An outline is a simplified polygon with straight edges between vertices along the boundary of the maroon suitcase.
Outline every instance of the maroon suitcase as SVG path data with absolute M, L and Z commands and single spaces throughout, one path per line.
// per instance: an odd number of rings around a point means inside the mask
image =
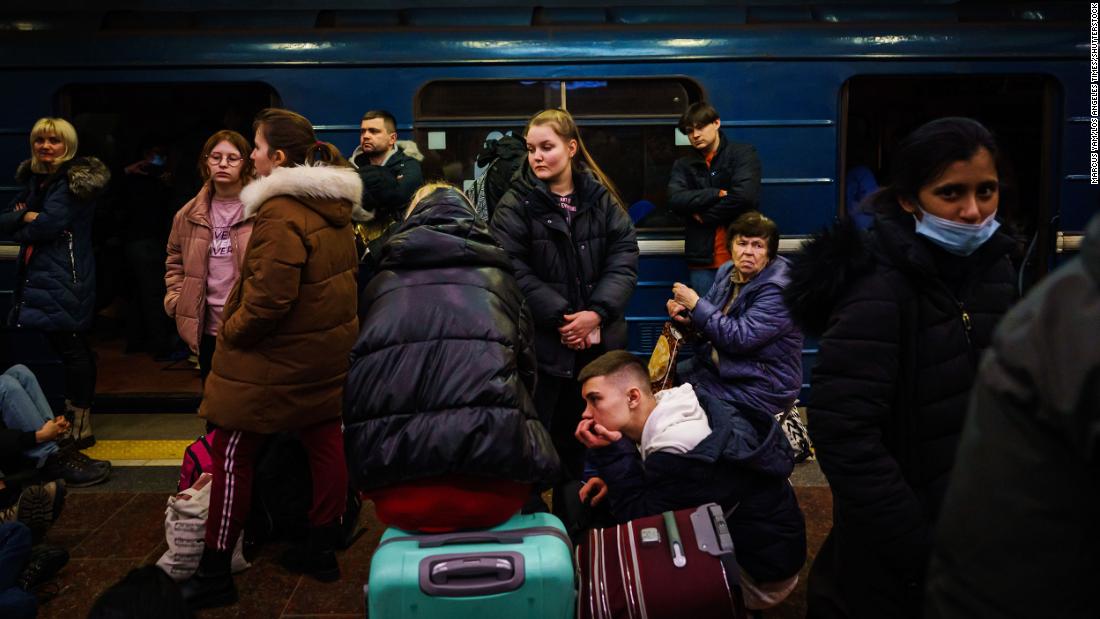
M 733 544 L 721 507 L 713 503 L 698 507 L 642 518 L 614 527 L 591 530 L 576 550 L 579 573 L 578 619 L 669 619 L 673 618 L 710 619 L 744 618 L 745 614 Z M 669 534 L 666 516 L 674 518 L 682 549 L 682 558 L 674 562 L 672 544 L 676 536 Z

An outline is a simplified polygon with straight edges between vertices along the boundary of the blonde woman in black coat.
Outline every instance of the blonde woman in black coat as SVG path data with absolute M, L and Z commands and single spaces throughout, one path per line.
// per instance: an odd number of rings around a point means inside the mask
M 572 435 L 585 406 L 576 377 L 582 367 L 604 352 L 627 347 L 626 307 L 637 281 L 638 247 L 634 228 L 613 185 L 586 150 L 574 119 L 564 110 L 552 109 L 539 112 L 529 121 L 524 135 L 528 152 L 527 164 L 513 177 L 513 187 L 502 197 L 492 218 L 491 229 L 511 259 L 520 286 L 534 317 L 539 373 L 536 400 L 540 417 L 550 430 L 567 479 L 579 479 L 583 465 L 583 451 Z

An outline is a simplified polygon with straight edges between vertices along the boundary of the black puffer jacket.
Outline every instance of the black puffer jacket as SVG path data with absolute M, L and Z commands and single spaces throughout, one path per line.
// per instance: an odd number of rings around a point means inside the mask
M 9 323 L 13 326 L 50 332 L 67 331 L 85 331 L 91 327 L 95 296 L 95 264 L 92 243 L 92 224 L 96 199 L 106 187 L 110 177 L 108 169 L 97 159 L 89 157 L 66 161 L 52 175 L 32 174 L 29 161 L 22 162 L 15 178 L 24 188 L 13 200 L 7 212 L 0 216 L 0 230 L 22 244 L 19 259 L 19 275 Z M 26 203 L 28 211 L 39 212 L 38 217 L 31 223 L 22 222 L 23 212 L 12 210 L 17 203 Z
M 395 232 L 383 248 L 380 271 L 364 292 L 365 321 L 354 348 L 345 391 L 345 439 L 349 466 L 358 488 L 367 491 L 418 479 L 457 474 L 504 478 L 520 482 L 542 482 L 554 479 L 560 464 L 546 430 L 538 420 L 532 397 L 536 376 L 531 321 L 507 257 L 461 196 L 448 189 L 435 192 Z
M 424 182 L 421 166 L 418 160 L 406 154 L 400 146 L 387 160 L 384 165 L 378 166 L 371 164 L 368 156 L 357 148 L 351 159 L 363 182 L 362 208 L 373 215 L 380 225 L 389 225 L 389 222 L 399 219 L 415 192 Z
M 966 259 L 951 256 L 914 232 L 914 217 L 897 208 L 877 215 L 871 234 L 863 235 L 848 223 L 817 238 L 793 261 L 792 280 L 784 294 L 794 317 L 807 333 L 821 336 L 808 407 L 809 430 L 834 497 L 834 526 L 811 571 L 809 601 L 812 615 L 866 617 L 919 616 L 921 583 L 930 546 L 930 536 L 951 470 L 980 351 L 989 344 L 993 327 L 1015 299 L 1014 271 L 1006 255 L 1014 242 L 1001 231 Z M 826 610 L 836 604 L 847 607 L 848 613 Z
M 668 191 L 669 207 L 685 218 L 685 257 L 690 264 L 711 264 L 714 259 L 714 239 L 717 226 L 727 226 L 741 214 L 758 208 L 761 179 L 761 166 L 755 147 L 750 144 L 731 142 L 720 132 L 718 149 L 709 167 L 698 150 L 677 160 L 671 170 Z M 720 190 L 727 190 L 727 196 L 719 196 Z M 701 223 L 693 219 L 696 214 L 702 219 Z
M 639 254 L 635 231 L 629 216 L 589 171 L 574 173 L 577 211 L 568 225 L 557 200 L 525 164 L 513 178 L 513 187 L 500 201 L 491 223 L 493 234 L 507 252 L 515 269 L 516 277 L 534 317 L 539 370 L 556 376 L 573 377 L 576 353 L 561 344 L 558 330 L 566 314 L 590 309 L 601 316 L 601 350 L 622 349 L 627 345 L 627 326 L 623 317 L 636 283 Z
M 697 398 L 711 427 L 711 433 L 687 453 L 659 450 L 652 452 L 643 462 L 636 444 L 623 439 L 606 447 L 588 451 L 589 464 L 607 484 L 610 508 L 615 520 L 622 522 L 667 511 L 688 508 L 715 501 L 726 510 L 739 564 L 760 582 L 780 581 L 797 574 L 806 560 L 805 521 L 788 478 L 794 466 L 789 443 L 770 414 L 750 409 L 739 410 L 725 401 L 702 394 Z
M 983 360 L 959 448 L 957 466 L 945 498 L 928 575 L 926 618 L 969 618 L 1100 617 L 1100 600 L 1093 591 L 1100 576 L 1100 539 L 1096 529 L 1100 513 L 1100 419 L 1100 215 L 1093 216 L 1079 257 L 1043 279 L 1002 321 Z

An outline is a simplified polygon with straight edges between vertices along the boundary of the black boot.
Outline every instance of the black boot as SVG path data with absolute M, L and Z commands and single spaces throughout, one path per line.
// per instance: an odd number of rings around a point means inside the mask
M 342 528 L 339 521 L 318 527 L 311 527 L 305 544 L 292 546 L 280 556 L 279 563 L 290 572 L 306 574 L 322 582 L 334 582 L 340 578 L 340 569 L 334 553 L 335 548 L 339 545 L 342 535 Z
M 205 547 L 198 569 L 195 574 L 181 585 L 181 590 L 184 600 L 192 610 L 234 605 L 238 600 L 238 594 L 231 573 L 231 551 L 216 551 L 209 547 Z
M 110 473 L 110 464 L 105 461 L 94 460 L 73 449 L 68 449 L 49 455 L 40 472 L 48 479 L 64 479 L 68 486 L 75 488 L 81 488 L 97 484 L 106 481 Z

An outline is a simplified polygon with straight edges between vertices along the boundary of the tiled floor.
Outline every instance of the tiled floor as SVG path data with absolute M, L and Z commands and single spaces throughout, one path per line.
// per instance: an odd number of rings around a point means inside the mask
M 166 492 L 72 492 L 61 518 L 47 536 L 48 542 L 66 547 L 73 557 L 58 578 L 62 593 L 41 608 L 40 615 L 43 619 L 84 617 L 97 595 L 133 568 L 154 562 L 165 550 L 163 523 Z M 312 616 L 339 617 L 364 617 L 362 585 L 367 581 L 371 556 L 382 530 L 368 502 L 360 517 L 368 532 L 339 557 L 343 575 L 339 582 L 327 584 L 286 573 L 275 561 L 283 545 L 275 544 L 264 547 L 250 569 L 236 577 L 241 599 L 237 606 L 200 613 L 200 619 L 218 619 L 234 617 L 285 618 Z M 827 487 L 807 486 L 796 489 L 806 516 L 811 557 L 820 545 L 831 523 L 831 499 Z M 806 567 L 799 588 L 783 606 L 767 613 L 769 619 L 791 619 L 804 616 Z
M 180 456 L 164 461 L 165 467 L 148 459 L 157 452 L 157 444 L 192 440 L 203 431 L 203 421 L 192 415 L 96 414 L 96 432 L 105 453 L 113 449 L 131 449 L 145 460 L 131 460 L 128 466 L 116 466 L 107 484 L 71 491 L 61 518 L 47 534 L 47 541 L 69 549 L 72 559 L 56 580 L 62 592 L 40 609 L 40 618 L 83 618 L 99 593 L 122 578 L 130 569 L 155 562 L 166 549 L 163 524 L 166 499 L 178 480 Z M 371 557 L 382 531 L 369 502 L 365 504 L 359 523 L 368 531 L 348 550 L 338 554 L 344 578 L 328 585 L 287 573 L 274 561 L 285 545 L 273 544 L 263 547 L 249 569 L 236 577 L 241 601 L 233 607 L 202 612 L 199 619 L 320 617 L 364 617 L 362 586 L 367 582 Z M 799 465 L 791 478 L 806 518 L 811 561 L 831 525 L 831 496 L 818 466 L 812 462 Z M 805 580 L 810 561 L 806 562 L 799 587 L 781 607 L 767 612 L 768 619 L 795 619 L 805 615 Z

